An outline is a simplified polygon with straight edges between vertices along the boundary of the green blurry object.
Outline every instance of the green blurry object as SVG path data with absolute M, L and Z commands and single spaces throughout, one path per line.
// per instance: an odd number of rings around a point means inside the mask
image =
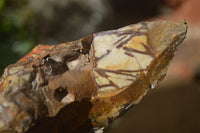
M 30 51 L 33 47 L 35 36 L 33 28 L 31 30 L 30 21 L 33 19 L 29 19 L 31 15 L 31 17 L 33 17 L 30 10 L 27 6 L 26 4 L 26 0 L 17 1 L 17 2 L 13 0 L 0 0 L 0 76 L 2 73 L 4 68 L 9 64 L 10 64 L 14 63 L 24 55 Z
M 12 48 L 12 51 L 19 54 L 21 56 L 25 55 L 28 51 L 30 51 L 31 48 L 32 50 L 33 43 L 31 41 L 27 40 L 26 40 L 22 42 L 15 42 Z
M 0 13 L 3 8 L 5 3 L 5 0 L 1 0 L 0 3 Z

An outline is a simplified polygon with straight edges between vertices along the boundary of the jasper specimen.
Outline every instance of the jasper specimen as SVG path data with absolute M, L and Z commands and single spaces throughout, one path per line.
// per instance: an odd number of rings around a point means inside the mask
M 185 21 L 178 22 L 160 21 L 155 22 L 142 22 L 137 24 L 131 25 L 115 30 L 96 33 L 85 37 L 77 41 L 70 42 L 57 45 L 40 45 L 36 47 L 28 54 L 15 64 L 11 64 L 5 69 L 0 81 L 0 132 L 67 132 L 92 132 L 107 126 L 111 120 L 119 116 L 121 112 L 127 109 L 131 106 L 138 103 L 150 88 L 153 88 L 165 77 L 169 63 L 173 57 L 176 50 L 179 45 L 184 40 L 187 30 L 187 26 Z

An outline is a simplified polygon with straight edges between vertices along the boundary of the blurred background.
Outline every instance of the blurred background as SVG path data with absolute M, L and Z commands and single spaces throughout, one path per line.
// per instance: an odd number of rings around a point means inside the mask
M 141 21 L 168 20 L 179 21 L 182 19 L 186 19 L 189 25 L 187 37 L 178 51 L 169 68 L 169 71 L 164 81 L 157 87 L 146 95 L 139 104 L 127 111 L 124 115 L 113 122 L 110 127 L 106 128 L 105 133 L 177 133 L 200 133 L 200 0 L 17 0 L 0 0 L 0 76 L 2 73 L 4 68 L 8 65 L 15 62 L 21 58 L 35 46 L 38 44 L 57 44 L 63 42 L 71 41 L 79 39 L 84 36 L 98 31 L 114 29 L 127 25 L 136 23 Z

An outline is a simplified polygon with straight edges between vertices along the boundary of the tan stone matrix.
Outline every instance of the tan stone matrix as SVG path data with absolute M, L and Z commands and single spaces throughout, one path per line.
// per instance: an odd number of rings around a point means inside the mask
M 40 45 L 36 47 L 28 54 L 15 64 L 10 65 L 5 69 L 0 81 L 0 132 L 54 132 L 80 132 L 96 130 L 100 129 L 106 126 L 123 111 L 127 109 L 131 106 L 138 103 L 150 88 L 153 88 L 165 77 L 169 63 L 177 49 L 186 36 L 187 28 L 186 22 L 184 20 L 180 22 L 159 21 L 155 22 L 142 22 L 137 24 L 131 25 L 115 30 L 100 32 L 85 37 L 77 41 L 64 43 L 57 45 Z M 30 128 L 35 124 L 35 128 Z

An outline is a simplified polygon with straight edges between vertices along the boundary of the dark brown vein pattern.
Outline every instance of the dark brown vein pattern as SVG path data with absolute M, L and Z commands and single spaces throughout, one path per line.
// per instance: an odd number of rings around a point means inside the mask
M 148 42 L 148 37 L 146 33 L 147 31 L 146 23 L 140 23 L 142 24 L 134 25 L 130 25 L 132 26 L 122 28 L 122 30 L 115 30 L 108 32 L 103 32 L 99 33 L 94 36 L 93 46 L 95 51 L 95 59 L 97 66 L 94 70 L 93 74 L 95 75 L 96 79 L 96 83 L 100 91 L 103 91 L 106 87 L 105 91 L 109 90 L 108 89 L 107 87 L 110 87 L 110 89 L 119 89 L 117 90 L 123 89 L 127 87 L 135 81 L 139 76 L 144 74 L 147 70 L 148 66 L 150 65 L 152 60 L 155 58 L 154 51 Z M 120 63 L 118 60 L 121 60 L 121 58 L 117 58 L 118 54 L 124 56 L 124 57 Z M 101 44 L 103 48 L 106 45 L 108 45 L 108 49 L 105 51 L 101 48 Z M 101 38 L 104 38 L 104 42 L 103 45 L 101 42 Z M 123 60 L 127 60 L 124 63 Z M 104 64 L 110 64 L 106 66 Z M 109 77 L 109 73 L 113 73 L 110 75 Z M 148 61 L 145 60 L 150 60 Z

